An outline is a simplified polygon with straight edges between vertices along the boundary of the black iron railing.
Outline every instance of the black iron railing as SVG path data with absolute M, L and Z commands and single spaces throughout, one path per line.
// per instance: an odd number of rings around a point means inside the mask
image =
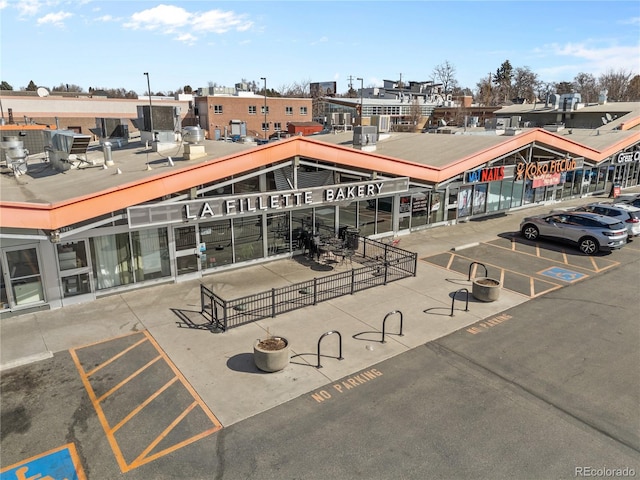
M 201 284 L 200 290 L 201 312 L 217 329 L 224 331 L 231 328 L 326 301 L 416 275 L 417 261 L 417 254 L 397 247 L 364 237 L 359 237 L 358 247 L 353 256 L 361 266 L 345 271 L 234 299 L 226 300 Z

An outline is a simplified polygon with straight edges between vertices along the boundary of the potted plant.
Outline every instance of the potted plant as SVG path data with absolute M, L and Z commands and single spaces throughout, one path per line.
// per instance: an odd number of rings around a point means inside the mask
M 485 302 L 490 302 L 498 300 L 502 283 L 499 280 L 487 277 L 477 277 L 472 280 L 472 296 L 478 300 Z
M 290 349 L 288 340 L 280 336 L 271 336 L 265 339 L 258 339 L 254 345 L 254 360 L 256 367 L 262 371 L 271 373 L 282 370 L 289 364 L 290 358 Z

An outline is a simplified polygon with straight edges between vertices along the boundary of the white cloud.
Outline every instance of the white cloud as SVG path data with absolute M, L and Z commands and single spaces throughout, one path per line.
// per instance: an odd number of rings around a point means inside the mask
M 117 19 L 111 15 L 107 14 L 99 17 L 95 17 L 95 21 L 102 22 L 109 22 L 114 21 Z
M 247 31 L 254 23 L 245 19 L 246 15 L 239 15 L 230 11 L 212 10 L 199 15 L 193 19 L 192 24 L 193 28 L 198 31 L 218 33 L 225 33 L 230 30 L 234 29 L 240 31 Z
M 325 36 L 324 36 L 310 44 L 314 46 L 317 45 L 324 43 L 327 43 L 329 39 Z
M 241 32 L 251 29 L 254 24 L 243 15 L 230 11 L 212 10 L 201 13 L 191 13 L 183 8 L 169 5 L 160 5 L 153 8 L 134 13 L 127 22 L 123 24 L 124 28 L 158 31 L 165 34 L 178 34 L 175 38 L 179 41 L 193 42 L 197 39 L 189 31 L 220 34 L 233 30 Z
M 51 24 L 55 26 L 60 27 L 64 25 L 64 20 L 65 20 L 73 16 L 73 14 L 66 12 L 50 13 L 44 16 L 37 19 L 37 24 L 40 25 Z
M 186 44 L 189 45 L 194 45 L 197 39 L 198 38 L 189 33 L 185 33 L 187 34 L 180 34 L 175 37 L 176 40 Z
M 7 0 L 0 0 L 0 11 L 8 6 L 8 4 Z
M 192 16 L 191 14 L 182 8 L 168 5 L 159 5 L 159 6 L 139 12 L 135 13 L 131 16 L 131 21 L 124 24 L 125 28 L 150 30 L 163 29 L 164 33 L 171 33 L 175 32 L 177 28 L 188 24 Z
M 37 14 L 45 4 L 39 0 L 22 0 L 15 5 L 18 10 L 20 16 L 33 16 Z
M 632 18 L 625 19 L 620 21 L 619 23 L 625 25 L 640 25 L 640 17 L 630 17 Z

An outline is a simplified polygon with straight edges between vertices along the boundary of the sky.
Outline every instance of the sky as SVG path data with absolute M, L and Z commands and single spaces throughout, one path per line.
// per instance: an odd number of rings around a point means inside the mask
M 447 62 L 455 69 L 455 77 L 461 87 L 475 90 L 478 82 L 492 75 L 508 59 L 514 69 L 528 67 L 543 82 L 572 81 L 579 72 L 590 73 L 597 78 L 604 73 L 624 71 L 640 75 L 640 2 L 634 1 L 441 1 L 319 1 L 307 0 L 275 1 L 186 1 L 0 0 L 0 79 L 19 91 L 31 82 L 49 88 L 70 83 L 84 88 L 122 88 L 144 95 L 150 85 L 152 93 L 175 91 L 188 85 L 195 89 L 213 84 L 231 87 L 244 79 L 262 86 L 266 77 L 267 88 L 280 90 L 295 83 L 336 81 L 338 94 L 346 92 L 351 82 L 355 88 L 363 87 L 382 86 L 382 80 L 432 81 L 434 68 Z

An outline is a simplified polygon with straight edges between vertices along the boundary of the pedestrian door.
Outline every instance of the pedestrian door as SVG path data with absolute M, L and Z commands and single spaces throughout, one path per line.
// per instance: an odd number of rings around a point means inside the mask
M 197 241 L 197 234 L 195 225 L 185 226 L 173 228 L 175 248 L 176 275 L 186 277 L 191 276 L 196 277 L 200 267 L 200 254 Z

